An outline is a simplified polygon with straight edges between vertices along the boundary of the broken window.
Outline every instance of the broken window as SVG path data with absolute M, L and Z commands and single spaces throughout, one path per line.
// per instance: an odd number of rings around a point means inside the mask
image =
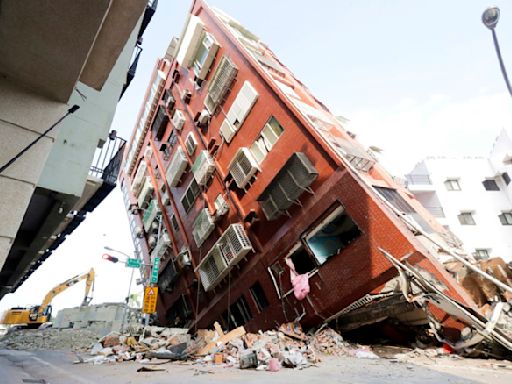
M 193 314 L 190 305 L 189 305 L 185 296 L 181 295 L 177 301 L 166 311 L 167 327 L 172 327 L 187 328 L 188 324 L 189 324 Z
M 500 190 L 499 187 L 494 179 L 487 179 L 482 182 L 484 186 L 484 188 L 488 191 L 498 191 Z
M 361 235 L 361 231 L 349 215 L 347 215 L 343 207 L 339 207 L 325 219 L 312 231 L 305 237 L 305 241 L 309 249 L 314 255 L 316 260 L 320 265 L 326 262 L 327 259 L 337 254 L 355 239 Z M 303 273 L 298 270 L 297 265 L 292 257 L 298 273 Z
M 302 246 L 298 247 L 289 257 L 292 261 L 295 267 L 295 271 L 299 274 L 304 274 L 313 271 L 317 266 L 316 264 L 306 249 Z
M 458 219 L 461 225 L 475 225 L 476 223 L 473 216 L 473 212 L 462 212 L 458 215 Z
M 250 288 L 250 292 L 253 299 L 257 307 L 259 312 L 266 308 L 269 304 L 264 291 L 259 282 L 257 282 Z
M 229 307 L 229 311 L 225 311 L 222 315 L 222 323 L 223 327 L 229 330 L 242 326 L 252 319 L 252 315 L 250 309 L 243 295 L 237 300 Z

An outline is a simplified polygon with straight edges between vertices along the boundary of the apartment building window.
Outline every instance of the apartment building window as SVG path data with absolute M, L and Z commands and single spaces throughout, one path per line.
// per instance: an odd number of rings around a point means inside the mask
M 171 222 L 173 230 L 176 232 L 180 231 L 179 230 L 179 227 L 177 219 L 175 214 L 172 214 L 171 218 Z
M 254 302 L 255 303 L 258 310 L 260 312 L 269 306 L 269 303 L 267 299 L 264 291 L 259 282 L 257 282 L 250 288 L 250 292 Z
M 181 200 L 182 205 L 185 211 L 188 213 L 193 206 L 196 199 L 199 196 L 200 192 L 200 188 L 194 178 L 187 188 L 185 193 Z
M 487 259 L 490 257 L 490 249 L 475 249 L 475 252 L 473 253 L 474 257 L 478 260 L 482 260 Z
M 497 186 L 496 180 L 492 179 L 487 179 L 482 182 L 484 186 L 484 188 L 488 191 L 498 191 L 500 190 L 498 184 Z
M 501 174 L 501 176 L 506 185 L 509 185 L 511 181 L 511 179 L 507 172 L 505 172 Z
M 395 189 L 385 187 L 381 187 L 373 186 L 379 193 L 386 200 L 397 209 L 404 213 L 409 214 L 415 213 L 414 208 L 409 204 L 407 202 Z
M 361 231 L 349 215 L 345 211 L 344 207 L 339 207 L 331 213 L 314 229 L 304 238 L 305 242 L 319 264 L 324 264 L 329 258 L 338 254 L 352 242 L 361 235 Z
M 476 223 L 474 219 L 474 212 L 462 212 L 458 215 L 458 219 L 461 225 L 476 225 Z
M 450 191 L 460 191 L 461 189 L 459 181 L 459 179 L 447 179 L 444 183 L 447 190 Z
M 250 149 L 253 156 L 259 165 L 263 161 L 267 154 L 273 147 L 277 141 L 284 131 L 284 128 L 280 124 L 275 117 L 272 116 L 264 126 L 255 142 L 252 145 Z
M 500 221 L 502 225 L 512 225 L 512 212 L 503 212 L 503 213 L 499 215 Z
M 212 35 L 206 32 L 196 52 L 193 64 L 195 74 L 199 79 L 204 80 L 212 63 L 216 53 L 218 49 L 218 45 L 215 41 Z
M 229 311 L 225 311 L 222 315 L 222 322 L 224 327 L 230 330 L 231 329 L 242 326 L 252 319 L 252 315 L 250 309 L 243 295 L 229 307 Z

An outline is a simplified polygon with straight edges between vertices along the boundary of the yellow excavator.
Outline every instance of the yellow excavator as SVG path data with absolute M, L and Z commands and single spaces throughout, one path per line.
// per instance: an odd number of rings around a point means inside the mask
M 82 280 L 86 279 L 85 295 L 81 306 L 87 306 L 92 299 L 92 293 L 94 290 L 94 281 L 95 273 L 93 267 L 87 273 L 73 277 L 56 286 L 47 293 L 43 301 L 40 305 L 29 307 L 18 307 L 7 310 L 4 315 L 0 324 L 3 324 L 12 326 L 16 325 L 21 326 L 25 326 L 31 328 L 37 328 L 42 324 L 50 321 L 52 312 L 51 302 L 53 298 L 64 291 Z M 91 292 L 91 296 L 89 296 L 89 292 Z

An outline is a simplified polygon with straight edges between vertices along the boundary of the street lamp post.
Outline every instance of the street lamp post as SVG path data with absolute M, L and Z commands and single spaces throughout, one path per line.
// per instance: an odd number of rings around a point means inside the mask
M 496 6 L 491 6 L 484 11 L 482 15 L 482 21 L 485 26 L 490 30 L 491 30 L 495 49 L 499 62 L 501 71 L 507 87 L 508 92 L 512 97 L 512 88 L 508 78 L 508 75 L 503 61 L 499 44 L 497 36 L 495 29 L 500 17 L 500 9 Z

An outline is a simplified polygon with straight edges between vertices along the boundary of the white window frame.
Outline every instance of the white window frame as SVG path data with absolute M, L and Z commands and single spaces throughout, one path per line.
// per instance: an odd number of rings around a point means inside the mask
M 445 186 L 448 191 L 461 191 L 460 183 L 460 179 L 458 178 L 449 178 L 445 180 L 444 183 Z

